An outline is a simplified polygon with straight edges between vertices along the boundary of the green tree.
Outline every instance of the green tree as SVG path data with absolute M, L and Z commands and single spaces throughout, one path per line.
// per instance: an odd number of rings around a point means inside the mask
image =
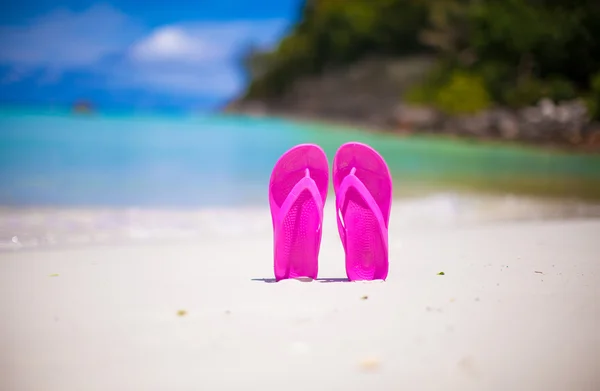
M 250 97 L 261 97 L 266 98 L 279 95 L 296 79 L 305 75 L 317 74 L 326 68 L 347 64 L 366 56 L 397 56 L 426 50 L 424 45 L 419 41 L 418 32 L 426 24 L 427 8 L 420 0 L 307 0 L 303 6 L 299 22 L 270 55 L 266 72 L 253 79 L 247 94 Z M 249 58 L 246 63 L 253 63 Z
M 342 66 L 369 56 L 402 56 L 425 52 L 435 53 L 439 59 L 439 64 L 420 90 L 412 90 L 412 96 L 433 103 L 441 89 L 452 85 L 451 79 L 466 81 L 462 76 L 469 75 L 470 86 L 476 89 L 482 84 L 491 100 L 502 105 L 521 106 L 534 103 L 544 96 L 557 100 L 571 99 L 579 94 L 593 97 L 592 75 L 600 70 L 600 1 L 596 0 L 305 0 L 299 15 L 299 21 L 273 51 L 268 53 L 249 52 L 245 62 L 251 81 L 246 97 L 269 99 L 282 95 L 297 78 L 320 73 L 326 68 Z M 478 105 L 469 104 L 465 111 Z

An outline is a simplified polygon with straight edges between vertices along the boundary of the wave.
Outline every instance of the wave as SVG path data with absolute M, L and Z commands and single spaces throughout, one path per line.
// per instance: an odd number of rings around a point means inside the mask
M 160 243 L 175 241 L 264 238 L 271 235 L 271 219 L 268 209 L 261 207 L 219 208 L 165 210 L 132 208 L 124 209 L 20 208 L 0 208 L 0 251 L 10 251 L 32 249 L 44 249 L 53 247 L 103 245 L 107 244 Z M 393 238 L 396 233 L 419 230 L 425 232 L 434 229 L 448 229 L 500 222 L 582 218 L 600 218 L 600 203 L 531 198 L 519 196 L 488 196 L 447 193 L 440 193 L 422 197 L 395 199 L 390 222 L 390 234 Z M 334 203 L 330 198 L 326 206 L 324 236 L 335 236 Z

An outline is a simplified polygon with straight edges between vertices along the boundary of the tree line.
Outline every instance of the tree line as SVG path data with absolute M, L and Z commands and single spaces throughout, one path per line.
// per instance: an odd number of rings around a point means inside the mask
M 436 57 L 436 64 L 424 80 L 409 90 L 402 98 L 414 103 L 435 105 L 446 112 L 455 113 L 475 112 L 493 105 L 521 107 L 537 103 L 543 96 L 557 101 L 584 98 L 593 116 L 600 119 L 600 0 L 305 0 L 301 7 L 298 21 L 272 52 L 250 50 L 243 59 L 251 82 L 246 92 L 247 99 L 272 99 L 284 93 L 297 78 L 348 64 L 369 56 L 396 57 L 430 54 Z

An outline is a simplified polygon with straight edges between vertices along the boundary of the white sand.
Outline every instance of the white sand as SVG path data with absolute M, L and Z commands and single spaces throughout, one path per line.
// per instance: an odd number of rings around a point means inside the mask
M 367 283 L 286 281 L 278 284 L 251 280 L 272 277 L 271 241 L 268 215 L 264 214 L 257 230 L 208 236 L 164 244 L 138 244 L 5 252 L 0 255 L 0 390 L 72 391 L 285 390 L 449 390 L 600 391 L 600 220 L 552 222 L 501 223 L 430 229 L 396 228 L 391 231 L 391 264 L 388 282 Z M 321 257 L 321 278 L 344 278 L 342 251 L 332 218 L 326 221 Z

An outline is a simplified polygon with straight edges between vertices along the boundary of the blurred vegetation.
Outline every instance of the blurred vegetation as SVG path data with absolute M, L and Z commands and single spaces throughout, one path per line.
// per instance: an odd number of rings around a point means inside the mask
M 596 118 L 600 117 L 600 1 L 596 0 L 304 0 L 299 21 L 273 52 L 266 53 L 250 50 L 245 59 L 245 65 L 252 79 L 245 98 L 252 99 L 270 99 L 282 95 L 297 78 L 351 63 L 369 56 L 398 57 L 429 53 L 437 55 L 438 63 L 425 80 L 408 91 L 404 98 L 414 103 L 435 105 L 448 113 L 465 113 L 477 111 L 495 104 L 516 108 L 537 103 L 543 96 L 559 101 L 583 97 Z

